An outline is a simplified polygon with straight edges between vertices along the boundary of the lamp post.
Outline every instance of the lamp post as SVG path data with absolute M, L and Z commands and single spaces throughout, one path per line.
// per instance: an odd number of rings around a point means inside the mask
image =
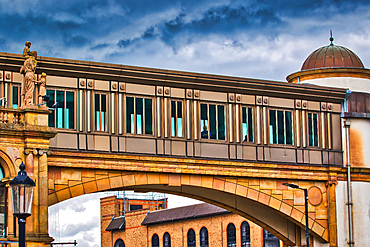
M 19 167 L 20 169 L 17 176 L 11 180 L 9 184 L 11 189 L 12 200 L 13 210 L 13 214 L 18 218 L 19 232 L 18 236 L 19 240 L 19 247 L 25 247 L 25 230 L 26 218 L 30 216 L 32 207 L 33 195 L 35 183 L 31 178 L 27 176 L 24 163 L 22 162 Z
M 308 194 L 307 189 L 301 188 L 297 185 L 293 183 L 289 184 L 290 183 L 284 183 L 282 184 L 291 188 L 303 190 L 304 191 L 305 203 L 305 213 L 306 231 L 306 246 L 309 247 L 310 247 L 309 242 L 309 234 L 308 217 Z

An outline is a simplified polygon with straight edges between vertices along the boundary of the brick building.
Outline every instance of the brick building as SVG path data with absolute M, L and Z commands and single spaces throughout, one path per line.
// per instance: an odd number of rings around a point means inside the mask
M 279 247 L 280 243 L 278 239 L 257 225 L 238 215 L 234 214 L 227 210 L 206 203 L 169 209 L 162 209 L 162 207 L 154 207 L 150 210 L 148 200 L 141 200 L 143 205 L 142 209 L 128 211 L 122 212 L 122 208 L 130 209 L 127 203 L 131 199 L 118 199 L 114 196 L 101 198 L 101 247 L 116 247 L 137 246 L 160 247 L 181 246 L 194 247 L 219 246 L 226 247 L 230 246 L 273 247 Z M 138 205 L 139 200 L 133 201 L 128 203 Z M 160 205 L 162 203 L 154 200 L 152 204 Z

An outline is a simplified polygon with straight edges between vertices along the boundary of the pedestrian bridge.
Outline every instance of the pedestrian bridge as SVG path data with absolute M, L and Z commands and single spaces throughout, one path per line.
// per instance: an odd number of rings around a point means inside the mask
M 4 177 L 1 181 L 6 184 L 15 174 L 21 161 L 25 162 L 28 175 L 36 180 L 36 187 L 32 217 L 27 222 L 28 239 L 34 244 L 51 241 L 48 232 L 48 206 L 80 195 L 103 191 L 118 190 L 133 190 L 141 192 L 156 191 L 185 196 L 211 203 L 246 217 L 275 235 L 288 246 L 301 245 L 300 233 L 305 227 L 303 192 L 286 187 L 283 183 L 294 183 L 309 191 L 309 231 L 317 244 L 321 242 L 336 246 L 336 211 L 335 188 L 336 181 L 344 178 L 342 141 L 341 104 L 346 94 L 345 90 L 308 85 L 172 71 L 41 57 L 38 62 L 38 73 L 45 72 L 47 76 L 47 94 L 51 96 L 49 104 L 60 103 L 58 108 L 50 110 L 43 106 L 35 107 L 24 107 L 20 105 L 21 94 L 20 85 L 22 78 L 18 72 L 23 59 L 20 55 L 0 53 L 1 95 L 7 98 L 6 103 L 0 110 L 0 160 Z M 11 209 L 4 204 L 5 224 L 9 231 L 4 239 L 14 239 L 14 227 Z M 35 104 L 42 104 L 40 97 L 35 97 Z

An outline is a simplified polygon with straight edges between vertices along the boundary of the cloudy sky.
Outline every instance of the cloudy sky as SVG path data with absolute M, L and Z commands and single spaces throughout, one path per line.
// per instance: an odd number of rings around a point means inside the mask
M 329 43 L 329 33 L 332 28 L 335 39 L 334 43 L 349 48 L 359 55 L 366 67 L 370 67 L 370 1 L 353 0 L 349 1 L 331 0 L 298 0 L 292 1 L 282 0 L 236 1 L 228 0 L 171 0 L 167 1 L 147 0 L 95 0 L 91 1 L 81 0 L 46 1 L 38 0 L 0 0 L 0 52 L 21 53 L 27 40 L 32 42 L 31 50 L 36 50 L 40 56 L 46 56 L 123 64 L 177 70 L 218 74 L 285 81 L 287 75 L 299 70 L 306 57 L 314 50 Z M 99 195 L 89 195 L 59 205 L 60 229 L 64 241 L 78 240 L 80 246 L 100 246 L 99 221 Z
M 0 0 L 0 51 L 21 53 L 27 39 L 32 42 L 31 50 L 37 50 L 39 55 L 114 63 L 159 68 L 278 80 L 284 81 L 287 75 L 299 70 L 305 58 L 315 49 L 329 44 L 329 31 L 333 28 L 334 43 L 348 47 L 358 54 L 365 65 L 370 64 L 370 22 L 369 1 L 354 0 L 350 1 L 330 0 L 297 0 L 293 1 L 281 0 L 264 0 L 260 1 L 246 0 L 185 0 L 158 1 L 154 0 L 95 0 L 91 1 L 73 0 L 53 1 L 31 0 Z

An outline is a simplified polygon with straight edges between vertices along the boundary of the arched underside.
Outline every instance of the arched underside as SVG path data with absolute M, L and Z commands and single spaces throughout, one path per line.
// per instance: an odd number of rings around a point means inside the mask
M 69 182 L 68 185 L 60 186 L 55 185 L 55 190 L 49 190 L 49 206 L 76 196 L 97 192 L 113 190 L 133 190 L 139 192 L 146 192 L 153 191 L 179 195 L 196 199 L 224 208 L 232 212 L 240 215 L 254 222 L 269 231 L 289 246 L 295 245 L 296 241 L 296 233 L 297 227 L 305 228 L 305 219 L 303 213 L 293 206 L 289 205 L 283 201 L 252 188 L 228 181 L 212 176 L 188 175 L 184 180 L 181 175 L 171 174 L 134 173 L 118 176 L 100 176 L 93 179 L 87 179 L 80 181 Z M 328 230 L 315 220 L 310 217 L 309 222 L 310 233 L 316 236 L 321 242 L 328 242 Z
M 267 230 L 284 242 L 287 246 L 295 245 L 296 241 L 296 224 L 291 221 L 267 206 L 263 206 L 259 203 L 242 197 L 223 192 L 221 192 L 210 189 L 200 187 L 186 186 L 177 187 L 161 185 L 152 185 L 150 186 L 141 185 L 137 186 L 126 187 L 127 190 L 133 190 L 137 192 L 149 192 L 153 191 L 173 194 L 181 196 L 188 197 L 212 204 L 226 209 L 233 213 L 240 215 L 248 219 Z

